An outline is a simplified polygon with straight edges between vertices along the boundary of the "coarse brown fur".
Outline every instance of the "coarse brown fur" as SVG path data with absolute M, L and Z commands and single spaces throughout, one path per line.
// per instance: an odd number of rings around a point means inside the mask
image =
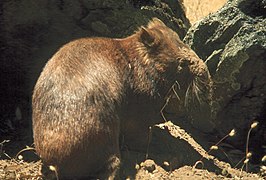
M 154 18 L 146 27 L 142 27 L 132 35 L 123 39 L 97 38 L 85 38 L 73 41 L 63 46 L 48 62 L 35 85 L 32 104 L 33 112 L 33 123 L 34 141 L 37 152 L 46 164 L 56 166 L 60 178 L 76 178 L 87 177 L 105 179 L 113 179 L 120 165 L 120 149 L 119 136 L 124 140 L 120 141 L 129 148 L 140 147 L 147 142 L 148 129 L 152 124 L 163 121 L 160 115 L 160 109 L 163 105 L 169 88 L 177 81 L 181 87 L 186 88 L 184 96 L 189 95 L 190 91 L 198 97 L 200 92 L 209 91 L 211 82 L 206 65 L 197 56 L 192 50 L 181 41 L 176 33 L 167 27 L 159 19 Z

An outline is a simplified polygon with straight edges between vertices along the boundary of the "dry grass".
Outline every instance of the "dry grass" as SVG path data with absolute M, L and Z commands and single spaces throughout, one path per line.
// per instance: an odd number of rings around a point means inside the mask
M 211 13 L 215 12 L 224 5 L 227 1 L 228 0 L 183 0 L 183 3 L 185 7 L 186 11 L 186 15 L 189 20 L 190 20 L 191 24 L 193 24 L 197 21 L 210 14 Z

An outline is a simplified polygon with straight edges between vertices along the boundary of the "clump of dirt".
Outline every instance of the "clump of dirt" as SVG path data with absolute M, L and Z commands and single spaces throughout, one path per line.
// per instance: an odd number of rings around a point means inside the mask
M 216 174 L 203 169 L 199 169 L 189 166 L 184 166 L 171 172 L 166 171 L 161 167 L 156 164 L 155 164 L 153 160 L 146 160 L 145 162 L 141 163 L 141 166 L 137 174 L 136 179 L 142 180 L 155 179 L 160 179 L 164 180 L 169 179 L 185 180 L 198 179 L 229 179 L 224 176 L 220 175 L 216 175 Z
M 0 179 L 5 180 L 10 180 L 17 179 L 15 180 L 24 179 L 29 179 L 40 180 L 42 179 L 42 175 L 41 170 L 42 164 L 41 160 L 40 160 L 36 162 L 26 162 L 22 160 L 10 159 L 12 160 L 0 160 Z
M 163 180 L 173 179 L 180 180 L 202 179 L 210 180 L 229 179 L 241 179 L 250 180 L 263 179 L 263 177 L 259 177 L 258 175 L 249 173 L 236 169 L 234 169 L 234 171 L 239 174 L 233 178 L 233 177 L 228 174 L 220 175 L 213 172 L 211 172 L 205 169 L 200 169 L 190 166 L 184 166 L 171 172 L 166 171 L 161 167 L 156 164 L 155 164 L 153 160 L 146 160 L 145 162 L 141 163 L 140 168 L 137 173 L 136 178 L 138 180 L 158 179 Z

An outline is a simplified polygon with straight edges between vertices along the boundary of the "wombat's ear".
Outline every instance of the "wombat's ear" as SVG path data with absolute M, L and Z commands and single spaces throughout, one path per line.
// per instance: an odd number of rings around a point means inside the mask
M 163 26 L 166 26 L 161 20 L 155 17 L 151 19 L 153 20 L 152 21 L 156 24 L 159 24 Z
M 147 26 L 148 28 L 149 29 L 162 26 L 166 26 L 161 20 L 155 17 L 153 18 L 152 18 L 151 22 L 150 20 Z
M 152 47 L 158 43 L 156 43 L 157 41 L 155 36 L 156 35 L 144 27 L 141 27 L 140 32 L 140 37 L 141 41 L 145 46 Z

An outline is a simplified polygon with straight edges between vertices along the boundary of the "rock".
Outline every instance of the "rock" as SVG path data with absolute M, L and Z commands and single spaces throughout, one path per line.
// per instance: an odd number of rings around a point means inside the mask
M 229 0 L 226 5 L 217 12 L 205 18 L 191 27 L 184 39 L 199 56 L 206 61 L 214 81 L 214 94 L 212 107 L 214 112 L 214 118 L 215 128 L 222 137 L 235 128 L 238 134 L 231 140 L 233 144 L 243 149 L 246 145 L 246 138 L 250 125 L 254 120 L 259 121 L 259 127 L 253 131 L 257 138 L 250 138 L 250 144 L 257 144 L 257 149 L 251 149 L 251 151 L 262 151 L 263 143 L 265 146 L 266 108 L 266 63 L 265 59 L 266 55 L 266 0 Z
M 156 169 L 155 164 L 156 163 L 152 160 L 148 159 L 144 162 L 146 163 L 142 162 L 140 166 L 146 170 L 151 173 Z

